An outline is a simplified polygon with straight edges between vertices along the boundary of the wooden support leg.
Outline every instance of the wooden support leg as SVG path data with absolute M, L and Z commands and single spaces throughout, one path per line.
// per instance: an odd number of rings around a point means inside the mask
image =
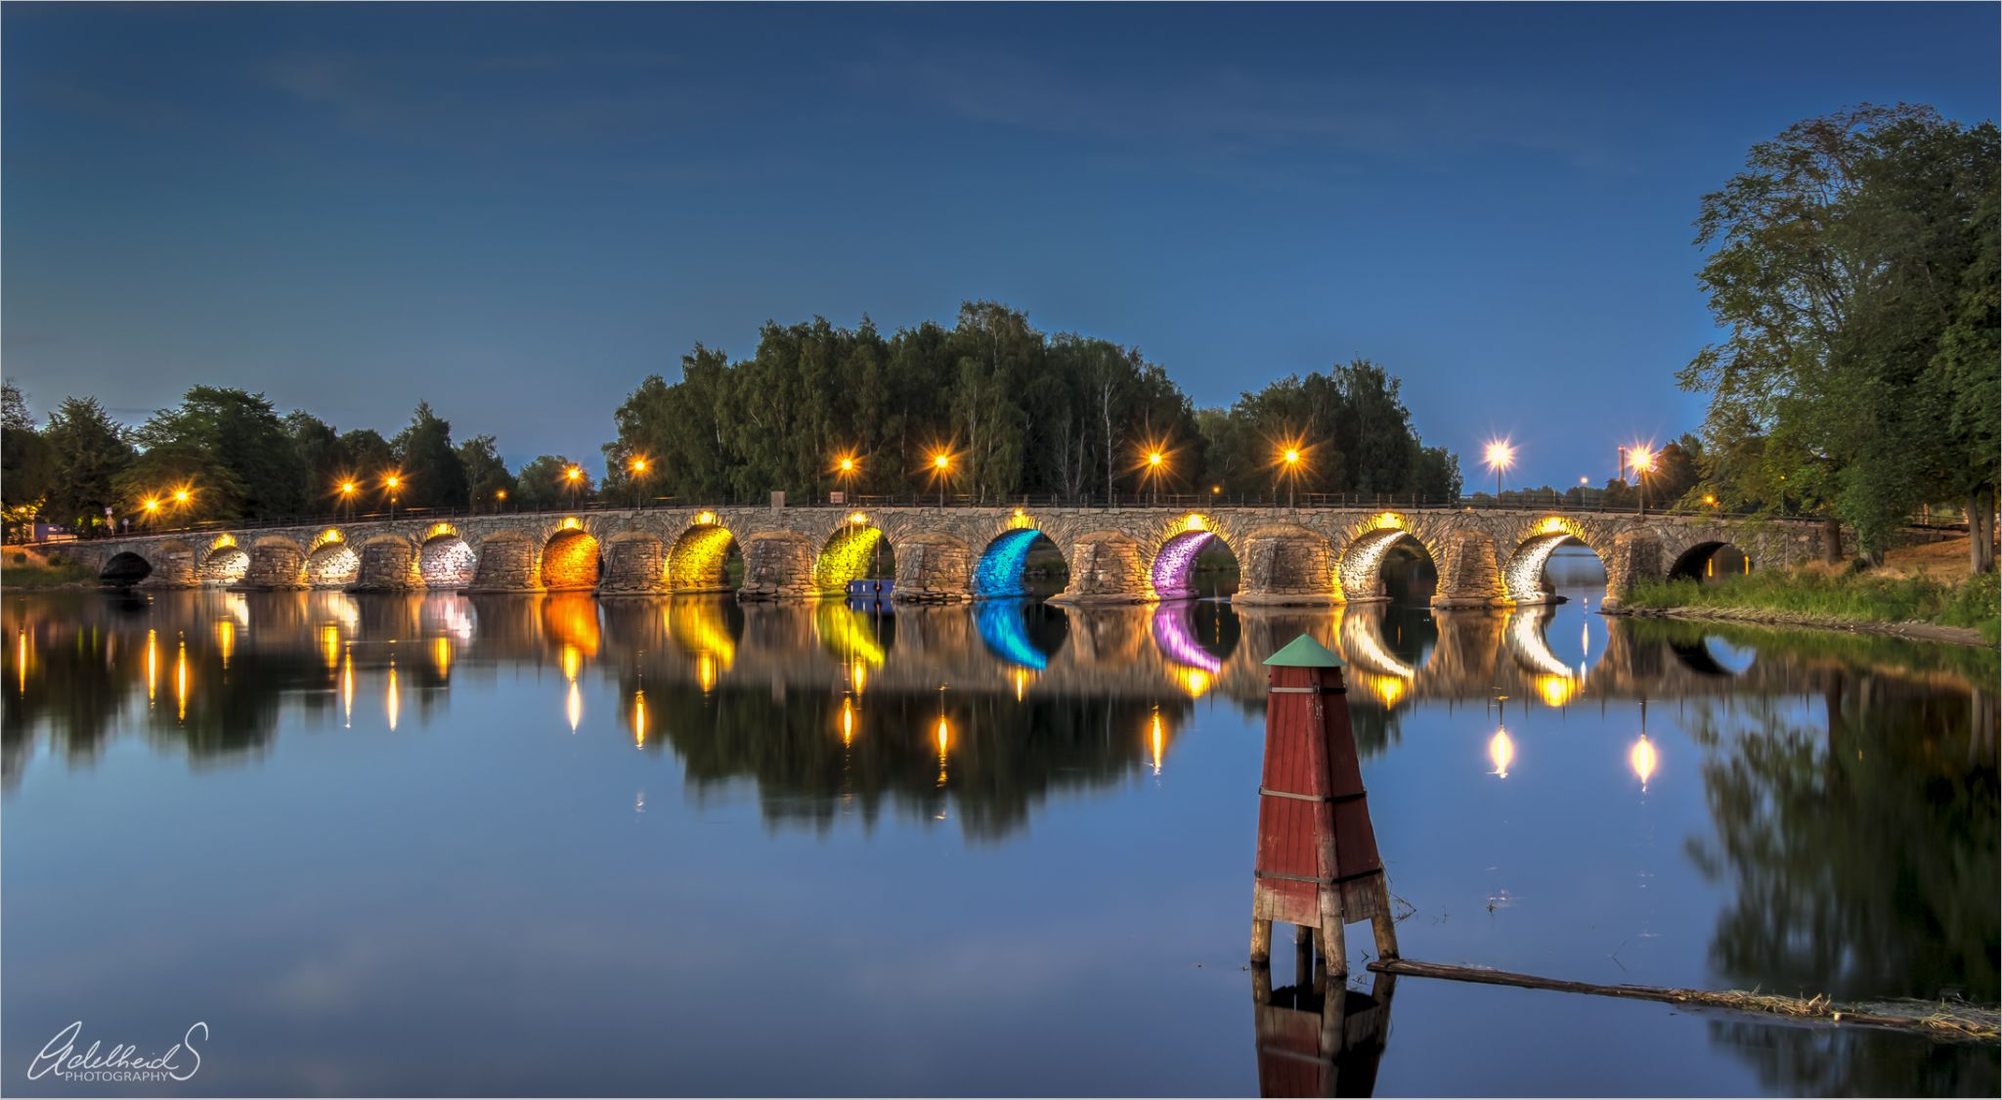
M 1329 979 L 1329 989 L 1333 990 L 1345 980 L 1347 973 L 1347 963 L 1344 925 L 1340 911 L 1328 912 L 1324 911 L 1322 915 L 1321 940 L 1321 949 L 1326 962 Z
M 1295 926 L 1296 968 L 1296 984 L 1305 987 L 1311 986 L 1315 976 L 1314 943 L 1314 930 L 1307 926 Z
M 1255 917 L 1253 921 L 1250 950 L 1251 960 L 1254 964 L 1263 965 L 1269 962 L 1272 934 L 1272 921 L 1268 919 L 1260 919 Z
M 1377 956 L 1384 959 L 1397 958 L 1399 953 L 1397 943 L 1394 921 L 1386 909 L 1373 916 L 1371 920 Z

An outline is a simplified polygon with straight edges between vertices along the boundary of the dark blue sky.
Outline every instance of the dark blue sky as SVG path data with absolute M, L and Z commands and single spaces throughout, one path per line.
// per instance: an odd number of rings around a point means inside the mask
M 1695 428 L 1704 405 L 1671 378 L 1712 334 L 1696 283 L 1691 223 L 1700 197 L 1741 166 L 1746 148 L 1797 120 L 1861 101 L 1930 103 L 1964 121 L 1994 118 L 1998 84 L 1996 5 L 918 8 L 412 6 L 6 7 L 4 18 L 4 367 L 43 412 L 65 393 L 93 393 L 133 422 L 198 381 L 249 387 L 348 427 L 398 428 L 426 397 L 465 435 L 492 430 L 515 462 L 549 450 L 595 459 L 618 402 L 649 372 L 675 376 L 680 355 L 698 341 L 748 355 L 762 319 L 874 320 L 885 329 L 952 316 L 962 298 L 996 298 L 1028 311 L 1034 324 L 1137 344 L 1205 405 L 1280 376 L 1363 355 L 1399 374 L 1423 436 L 1459 450 L 1472 475 L 1489 432 L 1513 434 L 1528 484 L 1609 477 L 1616 443 Z

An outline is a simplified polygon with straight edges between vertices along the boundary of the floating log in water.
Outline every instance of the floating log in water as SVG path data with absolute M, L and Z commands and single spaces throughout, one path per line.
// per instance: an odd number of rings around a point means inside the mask
M 1393 958 L 1370 961 L 1367 969 L 1379 973 L 1664 1002 L 1893 1029 L 1921 1033 L 1940 1040 L 1993 1042 L 1998 1039 L 1998 1008 L 1957 1002 L 1897 1001 L 1839 1004 L 1824 996 L 1801 998 L 1737 991 L 1710 991 L 1622 984 L 1612 985 L 1553 979 L 1480 967 L 1431 963 Z

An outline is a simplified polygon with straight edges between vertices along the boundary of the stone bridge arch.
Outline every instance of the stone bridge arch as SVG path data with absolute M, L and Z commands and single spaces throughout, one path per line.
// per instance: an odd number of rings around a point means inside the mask
M 1245 536 L 1232 523 L 1198 512 L 1160 523 L 1142 539 L 1149 551 L 1146 581 L 1152 598 L 1163 600 L 1189 599 L 1195 595 L 1194 576 L 1197 559 L 1204 550 L 1214 544 L 1221 544 L 1242 565 L 1240 550 Z
M 704 513 L 696 517 L 676 534 L 666 550 L 665 568 L 668 588 L 675 594 L 728 592 L 727 564 L 730 553 L 735 550 L 741 553 L 736 534 L 712 514 Z
M 426 590 L 458 590 L 472 585 L 477 573 L 477 556 L 467 539 L 453 523 L 439 522 L 427 528 L 419 548 L 418 561 L 418 581 Z
M 540 553 L 539 585 L 544 590 L 552 592 L 593 590 L 598 586 L 602 573 L 602 543 L 582 521 L 571 517 L 565 519 L 546 535 Z
M 1337 562 L 1340 598 L 1349 603 L 1375 602 L 1387 599 L 1382 568 L 1391 551 L 1400 546 L 1414 546 L 1425 554 L 1439 576 L 1439 596 L 1447 594 L 1449 570 L 1455 559 L 1453 540 L 1469 532 L 1439 529 L 1438 523 L 1419 523 L 1400 511 L 1379 512 L 1353 523 L 1345 530 Z M 1492 556 L 1492 541 L 1487 544 Z
M 1516 526 L 1504 537 L 1503 546 L 1511 548 L 1501 572 L 1507 601 L 1520 607 L 1552 602 L 1553 592 L 1544 573 L 1551 556 L 1564 545 L 1581 545 L 1591 551 L 1611 576 L 1608 561 L 1613 535 L 1603 520 L 1552 514 L 1532 523 Z
M 342 589 L 354 584 L 360 576 L 360 558 L 354 549 L 348 545 L 345 534 L 340 529 L 331 527 L 322 531 L 315 539 L 308 552 L 303 569 L 306 587 L 316 589 Z

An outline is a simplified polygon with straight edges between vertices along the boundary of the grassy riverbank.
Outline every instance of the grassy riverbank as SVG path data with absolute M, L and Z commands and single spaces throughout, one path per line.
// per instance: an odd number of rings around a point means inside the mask
M 1630 612 L 1698 612 L 1793 625 L 1880 628 L 1920 626 L 1970 632 L 1991 646 L 1998 643 L 1998 579 L 1995 573 L 1960 581 L 1943 581 L 1923 574 L 1891 575 L 1871 572 L 1851 573 L 1804 569 L 1760 572 L 1706 584 L 1692 581 L 1650 581 L 1638 583 L 1621 603 Z
M 95 572 L 87 567 L 64 559 L 59 555 L 44 556 L 41 552 L 9 547 L 0 556 L 0 589 L 44 589 L 76 586 L 97 581 Z

